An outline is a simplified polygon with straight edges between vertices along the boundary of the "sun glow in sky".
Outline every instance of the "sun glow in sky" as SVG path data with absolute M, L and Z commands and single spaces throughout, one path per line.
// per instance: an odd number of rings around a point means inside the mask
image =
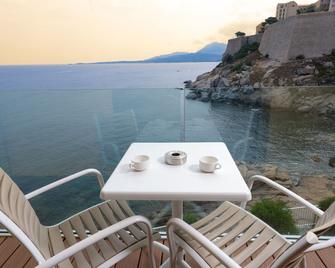
M 275 15 L 275 10 L 278 0 L 259 0 L 255 1 L 245 0 L 0 0 L 0 64 L 50 64 L 139 59 L 177 51 L 194 51 L 213 41 L 226 42 L 239 30 L 251 34 L 255 33 L 255 26 L 267 17 Z

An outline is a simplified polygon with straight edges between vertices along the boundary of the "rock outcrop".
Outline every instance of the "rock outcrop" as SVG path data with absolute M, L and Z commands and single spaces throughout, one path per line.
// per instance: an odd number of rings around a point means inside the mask
M 333 157 L 329 159 L 329 166 L 334 167 L 335 169 L 335 157 Z
M 335 116 L 335 51 L 330 55 L 326 55 L 320 58 L 308 59 L 299 59 L 286 63 L 282 63 L 263 57 L 256 51 L 240 59 L 231 62 L 227 61 L 221 63 L 212 71 L 201 75 L 197 77 L 196 81 L 189 83 L 187 88 L 191 89 L 187 96 L 188 99 L 198 99 L 202 101 L 224 102 L 228 101 L 269 107 L 275 109 L 282 109 L 300 112 L 307 112 L 331 116 Z
M 335 195 L 335 179 L 323 174 L 307 175 L 291 174 L 286 170 L 272 164 L 249 164 L 242 162 L 237 162 L 241 174 L 246 180 L 253 175 L 263 175 L 285 187 L 291 190 L 300 196 L 314 204 L 318 204 L 318 202 L 325 198 L 330 197 Z M 253 197 L 252 201 L 249 202 L 249 206 L 262 199 L 271 198 L 279 199 L 285 202 L 289 207 L 296 206 L 301 206 L 290 198 L 276 190 L 267 186 L 264 184 L 256 182 L 253 187 L 252 193 Z
M 277 166 L 277 165 L 263 163 L 253 164 L 249 164 L 244 162 L 236 161 L 238 167 L 242 176 L 247 182 L 250 177 L 254 175 L 262 175 L 272 180 L 289 189 L 313 204 L 317 205 L 322 200 L 328 197 L 331 197 L 335 195 L 335 177 L 330 177 L 324 174 L 307 175 L 293 174 L 286 170 Z M 263 199 L 269 199 L 282 200 L 289 207 L 302 206 L 298 203 L 293 200 L 294 199 L 288 197 L 284 194 L 260 182 L 255 182 L 252 189 L 252 200 L 247 203 L 247 209 L 255 203 Z M 202 212 L 206 214 L 209 213 L 219 206 L 220 202 L 193 202 L 196 206 L 200 207 Z

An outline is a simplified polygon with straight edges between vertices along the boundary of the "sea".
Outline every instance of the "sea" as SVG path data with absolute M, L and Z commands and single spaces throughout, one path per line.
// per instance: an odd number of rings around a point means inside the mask
M 229 103 L 216 103 L 188 100 L 184 97 L 189 91 L 183 89 L 183 81 L 193 80 L 199 75 L 213 69 L 218 63 L 149 63 L 145 64 L 84 64 L 62 65 L 0 66 L 0 167 L 6 171 L 25 193 L 29 192 L 56 180 L 86 168 L 100 169 L 106 181 L 122 156 L 132 142 L 222 141 L 226 143 L 234 159 L 251 163 L 268 163 L 277 165 L 288 170 L 292 176 L 299 177 L 309 174 L 326 174 L 334 177 L 334 170 L 328 166 L 329 157 L 334 157 L 335 147 L 335 128 L 334 119 Z M 54 224 L 68 216 L 100 201 L 98 186 L 93 177 L 86 177 L 51 191 L 33 199 L 32 204 L 43 224 Z M 150 217 L 155 223 L 160 224 L 159 218 L 171 212 L 167 202 L 141 201 L 134 201 L 130 203 L 135 212 Z

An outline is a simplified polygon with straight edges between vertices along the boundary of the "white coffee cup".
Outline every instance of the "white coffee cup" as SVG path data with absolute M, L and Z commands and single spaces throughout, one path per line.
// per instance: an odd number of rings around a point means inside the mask
M 216 157 L 212 156 L 204 156 L 199 160 L 199 164 L 200 170 L 207 173 L 211 173 L 215 171 L 216 170 L 221 168 L 221 166 L 218 162 L 218 160 Z
M 148 168 L 149 164 L 150 157 L 146 155 L 138 155 L 134 157 L 129 164 L 129 168 L 136 171 L 142 171 Z

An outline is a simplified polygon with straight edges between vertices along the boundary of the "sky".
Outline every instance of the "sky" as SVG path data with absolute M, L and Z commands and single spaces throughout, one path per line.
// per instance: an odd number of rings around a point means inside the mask
M 255 26 L 269 16 L 275 16 L 275 11 L 278 0 L 259 0 L 255 1 L 245 0 L 0 0 L 0 64 L 53 64 L 141 59 L 177 51 L 195 51 L 213 41 L 226 42 L 233 37 L 235 32 L 240 30 L 249 34 L 255 34 Z M 307 1 L 296 1 L 301 5 Z

